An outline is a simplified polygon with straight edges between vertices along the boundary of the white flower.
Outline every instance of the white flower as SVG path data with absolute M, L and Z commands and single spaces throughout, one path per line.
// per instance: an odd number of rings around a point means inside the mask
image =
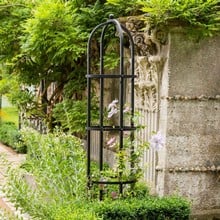
M 109 139 L 107 143 L 107 145 L 109 148 L 113 148 L 116 144 L 116 137 L 113 137 Z
M 110 118 L 114 115 L 118 113 L 118 110 L 115 108 L 111 109 L 111 110 L 112 111 L 108 112 L 108 118 Z
M 157 132 L 157 133 L 152 136 L 149 142 L 150 142 L 150 147 L 151 147 L 158 151 L 159 150 L 163 148 L 165 144 L 165 138 L 162 136 L 160 131 Z
M 130 107 L 127 106 L 123 111 L 123 113 L 127 113 L 131 110 Z
M 109 111 L 113 108 L 117 108 L 117 106 L 118 100 L 116 99 L 112 101 L 108 106 L 108 111 Z
M 118 109 L 117 106 L 118 100 L 116 99 L 112 101 L 108 106 L 108 118 L 110 118 L 114 115 L 118 113 Z

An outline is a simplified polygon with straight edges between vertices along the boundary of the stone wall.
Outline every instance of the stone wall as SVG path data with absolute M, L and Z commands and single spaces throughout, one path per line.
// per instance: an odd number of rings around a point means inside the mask
M 220 37 L 198 40 L 195 38 L 190 38 L 184 31 L 184 29 L 179 27 L 171 28 L 169 32 L 162 27 L 153 28 L 146 24 L 144 28 L 138 17 L 129 17 L 125 19 L 126 26 L 130 29 L 136 45 L 136 74 L 138 78 L 136 82 L 136 107 L 146 109 L 146 114 L 151 118 L 146 125 L 162 132 L 166 139 L 166 144 L 165 148 L 157 153 L 156 157 L 148 158 L 144 158 L 144 162 L 149 164 L 149 167 L 154 168 L 156 163 L 156 175 L 153 182 L 156 183 L 156 190 L 159 195 L 166 195 L 177 194 L 185 197 L 192 201 L 192 211 L 194 215 L 200 212 L 212 213 L 212 216 L 220 211 L 220 61 Z M 153 119 L 151 111 L 148 107 L 150 103 L 157 103 L 161 106 L 155 110 L 157 116 Z M 152 127 L 150 121 L 155 121 L 158 126 Z M 149 137 L 152 130 L 146 130 L 146 136 Z M 151 98 L 148 94 L 151 92 L 157 98 Z M 153 165 L 152 158 L 157 159 Z M 154 84 L 152 79 L 157 79 Z
M 136 65 L 135 69 L 137 77 L 135 84 L 135 103 L 136 110 L 140 111 L 143 116 L 141 124 L 146 125 L 146 130 L 139 134 L 140 140 L 149 140 L 153 131 L 160 130 L 165 137 L 166 141 L 165 148 L 155 154 L 153 149 L 145 152 L 142 162 L 145 180 L 154 184 L 157 192 L 160 196 L 176 194 L 183 196 L 192 201 L 192 210 L 193 216 L 198 216 L 192 219 L 214 219 L 220 211 L 220 61 L 220 37 L 216 37 L 197 41 L 188 37 L 184 30 L 180 28 L 172 29 L 171 32 L 163 28 L 152 28 L 148 25 L 144 24 L 142 19 L 136 17 L 120 18 L 120 21 L 131 31 L 136 47 Z M 107 153 L 105 155 L 105 160 L 112 164 L 113 157 Z M 96 148 L 94 148 L 94 155 L 97 155 Z M 98 145 L 96 141 L 94 146 Z M 94 137 L 94 141 L 98 139 Z
M 191 200 L 194 214 L 201 211 L 215 210 L 220 209 L 220 61 L 220 37 L 205 39 L 196 42 L 186 36 L 184 32 L 179 32 L 175 31 L 170 33 L 170 43 L 169 58 L 164 69 L 161 90 L 160 128 L 166 136 L 166 147 L 163 151 L 159 152 L 159 159 L 157 169 L 157 190 L 160 195 L 173 194 L 177 194 L 185 196 Z

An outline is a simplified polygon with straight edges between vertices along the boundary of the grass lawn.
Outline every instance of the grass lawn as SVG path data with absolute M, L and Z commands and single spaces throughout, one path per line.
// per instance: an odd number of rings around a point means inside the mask
M 1 109 L 0 110 L 0 117 L 2 122 L 14 122 L 18 127 L 18 111 L 15 107 L 11 106 L 12 107 L 4 107 Z

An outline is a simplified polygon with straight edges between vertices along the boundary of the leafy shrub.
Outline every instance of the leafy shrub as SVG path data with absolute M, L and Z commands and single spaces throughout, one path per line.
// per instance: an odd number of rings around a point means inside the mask
M 53 116 L 59 124 L 64 131 L 69 131 L 72 133 L 81 137 L 85 136 L 85 130 L 87 117 L 86 110 L 87 107 L 86 100 L 81 101 L 69 100 L 64 100 L 63 102 L 56 104 L 56 106 L 53 111 Z
M 47 220 L 54 219 L 53 216 L 56 216 L 56 212 L 60 212 L 60 208 L 65 207 L 69 207 L 73 204 L 84 199 L 86 191 L 86 172 L 85 153 L 82 147 L 81 141 L 77 138 L 67 134 L 62 133 L 58 131 L 53 134 L 49 134 L 45 135 L 29 129 L 29 130 L 21 130 L 22 139 L 28 148 L 27 159 L 26 163 L 22 165 L 20 169 L 16 170 L 12 169 L 9 174 L 9 182 L 6 190 L 9 197 L 19 206 L 20 206 L 34 217 Z
M 98 215 L 103 217 L 103 220 L 143 220 L 165 220 L 163 219 L 170 220 L 185 220 L 189 219 L 190 209 L 189 202 L 181 198 L 175 197 L 165 197 L 161 198 L 153 197 L 151 198 L 145 198 L 139 199 L 135 198 L 122 200 L 117 200 L 110 202 L 108 201 L 97 204 L 94 209 Z
M 55 220 L 97 220 L 102 218 L 97 218 L 94 212 L 92 212 L 88 209 L 85 208 L 87 208 L 84 203 L 80 203 L 81 207 L 77 206 L 74 204 L 70 207 L 59 207 L 55 214 L 56 215 L 52 218 Z
M 0 124 L 0 140 L 2 143 L 7 145 L 11 147 L 17 151 L 17 152 L 22 153 L 26 153 L 26 146 L 22 144 L 21 140 L 20 139 L 20 133 L 16 125 L 12 122 L 3 122 L 1 123 Z
M 11 122 L 4 122 L 6 123 L 1 123 L 0 130 L 0 138 L 1 142 L 8 145 L 13 146 L 15 141 L 17 140 L 18 132 L 17 134 L 17 129 L 15 124 Z
M 87 99 L 79 100 L 66 99 L 60 103 L 56 104 L 55 108 L 53 110 L 53 116 L 55 119 L 56 123 L 58 123 L 63 131 L 68 131 L 73 134 L 81 138 L 85 137 L 86 130 L 87 112 Z M 96 98 L 93 98 L 92 102 L 93 104 L 91 108 L 92 117 L 93 117 L 95 121 L 99 116 L 98 113 L 98 106 Z
M 194 30 L 193 34 L 197 33 L 197 36 L 211 36 L 219 33 L 220 29 L 220 22 L 219 17 L 220 13 L 219 6 L 219 0 L 180 0 L 176 1 L 170 0 L 126 0 L 128 1 L 120 0 L 107 0 L 107 3 L 118 7 L 120 11 L 126 11 L 130 16 L 132 12 L 136 15 L 145 13 L 146 19 L 151 21 L 155 25 L 161 24 L 165 27 L 171 21 L 176 21 L 184 25 L 185 28 L 189 30 L 190 34 Z

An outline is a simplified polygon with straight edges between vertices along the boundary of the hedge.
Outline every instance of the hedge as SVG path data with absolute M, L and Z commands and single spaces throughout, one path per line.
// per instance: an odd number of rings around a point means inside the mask
M 12 148 L 19 153 L 26 153 L 27 149 L 26 150 L 26 146 L 23 145 L 21 140 L 20 137 L 20 133 L 15 123 L 11 122 L 0 122 L 0 142 Z
M 133 198 L 133 199 L 118 200 L 110 202 L 108 201 L 98 203 L 94 209 L 98 216 L 102 217 L 105 220 L 165 220 L 163 219 L 170 220 L 185 220 L 189 219 L 190 211 L 190 203 L 186 200 L 182 198 L 178 197 L 164 197 L 160 198 L 156 197 L 151 197 L 144 199 L 137 199 Z

